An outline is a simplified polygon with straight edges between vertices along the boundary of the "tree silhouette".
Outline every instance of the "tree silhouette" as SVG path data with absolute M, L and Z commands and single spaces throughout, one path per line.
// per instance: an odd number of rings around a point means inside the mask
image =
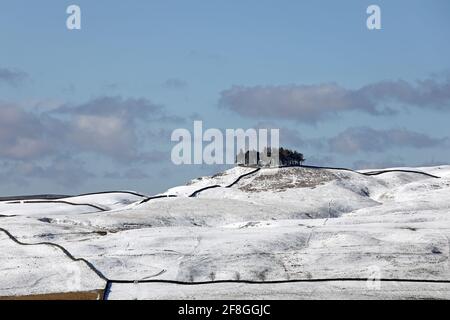
M 244 153 L 242 149 L 236 157 L 236 162 L 238 165 L 253 166 L 267 166 L 274 165 L 274 163 L 268 163 L 267 158 L 271 158 L 272 154 L 275 150 L 271 148 L 264 148 L 263 153 L 253 150 L 248 150 Z M 296 151 L 285 148 L 280 147 L 278 150 L 279 162 L 275 165 L 288 166 L 301 166 L 305 161 L 304 155 Z

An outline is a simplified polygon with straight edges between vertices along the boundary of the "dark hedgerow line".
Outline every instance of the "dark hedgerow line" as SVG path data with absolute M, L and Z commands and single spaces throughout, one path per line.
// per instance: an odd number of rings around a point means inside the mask
M 64 195 L 50 194 L 36 195 L 20 196 L 16 196 L 0 197 L 0 202 L 7 201 L 13 201 L 34 200 L 57 200 L 71 198 L 76 197 L 80 197 L 93 195 L 112 194 L 116 193 L 119 194 L 129 194 L 144 198 L 148 196 L 136 192 L 130 191 L 103 191 L 99 192 L 88 193 L 75 195 Z
M 92 271 L 96 273 L 97 276 L 106 281 L 108 281 L 108 280 L 98 269 L 94 267 L 92 263 L 83 258 L 77 258 L 72 255 L 67 249 L 62 246 L 58 244 L 49 242 L 27 243 L 20 241 L 7 230 L 3 228 L 0 227 L 0 231 L 1 231 L 7 235 L 11 240 L 17 244 L 24 246 L 39 246 L 43 245 L 50 246 L 54 247 L 60 250 L 70 259 L 75 262 L 84 262 Z
M 104 208 L 100 207 L 96 205 L 85 203 L 75 203 L 62 200 L 27 200 L 25 201 L 14 201 L 6 203 L 8 204 L 16 204 L 20 203 L 29 204 L 39 204 L 52 203 L 65 204 L 75 206 L 89 206 L 98 210 L 103 211 L 109 211 Z

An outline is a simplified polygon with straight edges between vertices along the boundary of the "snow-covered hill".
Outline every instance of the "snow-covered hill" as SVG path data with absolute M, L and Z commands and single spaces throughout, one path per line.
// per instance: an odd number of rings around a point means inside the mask
M 298 167 L 256 170 L 252 168 L 237 167 L 214 176 L 193 180 L 188 185 L 172 188 L 158 198 L 146 198 L 138 194 L 117 192 L 87 195 L 53 200 L 32 199 L 0 201 L 0 297 L 51 294 L 95 292 L 110 298 L 220 298 L 450 298 L 449 236 L 450 232 L 450 166 L 425 168 L 399 168 L 359 172 L 345 170 Z M 186 287 L 177 283 L 156 282 L 152 280 L 207 283 Z M 367 278 L 382 278 L 380 283 L 365 282 Z M 238 281 L 262 282 L 266 284 L 243 284 Z M 117 282 L 129 279 L 129 284 Z M 236 282 L 214 283 L 222 280 Z M 272 280 L 281 282 L 268 285 Z

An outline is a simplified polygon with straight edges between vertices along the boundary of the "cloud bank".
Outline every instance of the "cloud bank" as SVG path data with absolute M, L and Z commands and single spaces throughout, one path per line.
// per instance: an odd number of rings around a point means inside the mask
M 260 86 L 235 86 L 220 93 L 219 106 L 232 111 L 242 116 L 259 119 L 285 119 L 308 123 L 314 123 L 335 117 L 341 113 L 351 111 L 357 111 L 376 116 L 396 114 L 399 107 L 407 108 L 411 107 L 450 111 L 450 77 L 443 79 L 435 77 L 411 83 L 403 80 L 393 81 L 383 81 L 369 84 L 358 89 L 348 89 L 336 83 L 329 83 L 312 85 Z
M 81 152 L 100 154 L 119 161 L 134 161 L 148 158 L 141 145 L 145 143 L 141 138 L 139 122 L 150 127 L 168 123 L 179 120 L 165 114 L 164 107 L 155 104 L 146 99 L 124 99 L 120 97 L 100 97 L 79 105 L 65 105 L 44 113 L 36 113 L 11 104 L 0 104 L 0 157 L 15 160 L 27 160 L 43 158 L 56 154 L 60 154 L 62 151 L 77 154 Z
M 101 156 L 111 160 L 117 165 L 143 164 L 159 162 L 169 158 L 167 154 L 157 149 L 159 140 L 151 139 L 145 134 L 151 128 L 156 129 L 181 120 L 176 117 L 167 114 L 162 106 L 153 103 L 147 99 L 124 98 L 117 96 L 95 98 L 85 103 L 76 105 L 64 105 L 48 110 L 27 109 L 14 104 L 0 103 L 0 158 L 3 162 L 1 176 L 13 174 L 18 182 L 21 177 L 43 179 L 50 179 L 62 185 L 68 186 L 72 183 L 80 183 L 93 175 L 84 169 L 83 155 Z M 138 179 L 137 169 L 126 173 L 127 178 Z

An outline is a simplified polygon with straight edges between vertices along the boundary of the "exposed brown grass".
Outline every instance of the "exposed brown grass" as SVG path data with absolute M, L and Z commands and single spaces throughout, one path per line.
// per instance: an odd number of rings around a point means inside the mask
M 95 291 L 77 292 L 58 293 L 44 294 L 31 295 L 19 296 L 11 296 L 1 297 L 0 295 L 0 300 L 102 300 L 104 290 L 93 290 Z

